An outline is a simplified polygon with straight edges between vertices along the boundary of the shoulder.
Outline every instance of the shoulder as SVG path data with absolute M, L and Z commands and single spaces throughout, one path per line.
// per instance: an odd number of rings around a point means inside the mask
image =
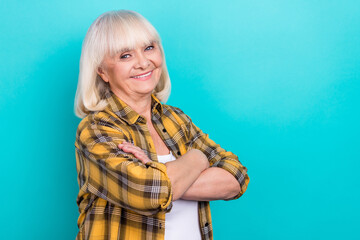
M 102 126 L 106 126 L 116 128 L 119 124 L 119 120 L 117 119 L 112 115 L 105 111 L 96 111 L 98 112 L 93 112 L 89 114 L 81 120 L 78 126 L 77 131 L 77 132 L 81 132 L 85 130 L 86 129 L 95 129 Z
M 79 145 L 85 145 L 92 144 L 95 142 L 105 142 L 106 138 L 110 138 L 112 136 L 116 134 L 117 136 L 124 135 L 125 129 L 125 124 L 109 112 L 105 111 L 96 111 L 98 112 L 93 112 L 89 114 L 81 120 L 78 126 L 76 134 L 76 141 L 75 146 L 80 147 Z
M 183 110 L 177 107 L 165 104 L 163 104 L 163 112 L 166 117 L 174 118 L 176 119 L 178 123 L 183 124 L 188 124 L 190 121 L 191 123 L 191 118 L 186 114 L 183 111 Z

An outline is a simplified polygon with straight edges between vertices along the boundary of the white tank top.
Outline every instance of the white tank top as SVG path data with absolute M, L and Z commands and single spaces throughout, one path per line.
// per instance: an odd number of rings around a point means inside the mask
M 173 206 L 170 212 L 165 214 L 165 240 L 201 240 L 201 236 L 199 224 L 198 207 L 198 201 L 192 201 L 184 200 L 178 199 L 180 200 L 173 201 Z M 158 155 L 159 162 L 164 163 L 172 161 L 176 159 L 171 152 L 167 155 Z

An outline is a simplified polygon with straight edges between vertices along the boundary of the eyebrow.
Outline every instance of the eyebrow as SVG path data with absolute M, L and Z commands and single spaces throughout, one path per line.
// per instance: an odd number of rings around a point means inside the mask
M 132 50 L 134 49 L 126 47 L 124 48 L 123 48 L 118 51 L 117 50 L 117 54 L 131 51 Z M 146 47 L 147 45 L 151 45 L 157 42 L 156 40 L 153 40 L 148 43 L 143 44 L 142 47 Z
M 121 53 L 126 52 L 133 50 L 134 49 L 126 48 L 128 47 L 124 48 L 123 48 L 118 51 L 117 52 L 117 53 Z

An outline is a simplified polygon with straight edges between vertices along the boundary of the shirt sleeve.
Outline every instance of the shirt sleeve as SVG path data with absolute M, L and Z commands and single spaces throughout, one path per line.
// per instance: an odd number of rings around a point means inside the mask
M 227 171 L 233 175 L 239 183 L 241 189 L 239 193 L 232 198 L 226 200 L 231 200 L 239 198 L 246 191 L 249 181 L 249 177 L 247 173 L 247 168 L 241 164 L 236 155 L 231 152 L 224 149 L 218 144 L 209 138 L 208 134 L 204 133 L 201 129 L 194 124 L 189 116 L 185 115 L 187 117 L 188 121 L 187 125 L 188 135 L 187 149 L 192 149 L 192 148 L 200 150 L 206 155 L 210 163 L 210 167 L 218 167 L 223 169 Z
M 118 129 L 94 123 L 89 123 L 80 130 L 78 129 L 77 139 L 75 144 L 76 148 L 77 167 L 80 190 L 86 193 L 91 193 L 116 205 L 136 212 L 143 215 L 153 215 L 160 211 L 170 211 L 172 204 L 172 194 L 171 183 L 167 175 L 166 168 L 164 164 L 156 162 L 149 162 L 145 165 L 131 154 L 126 153 L 118 148 L 117 145 L 127 139 L 126 135 Z

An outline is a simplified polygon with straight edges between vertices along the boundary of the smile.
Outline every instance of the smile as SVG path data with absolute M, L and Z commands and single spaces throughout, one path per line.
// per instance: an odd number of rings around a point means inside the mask
M 146 80 L 150 78 L 152 74 L 153 71 L 151 71 L 144 74 L 131 77 L 139 80 Z

